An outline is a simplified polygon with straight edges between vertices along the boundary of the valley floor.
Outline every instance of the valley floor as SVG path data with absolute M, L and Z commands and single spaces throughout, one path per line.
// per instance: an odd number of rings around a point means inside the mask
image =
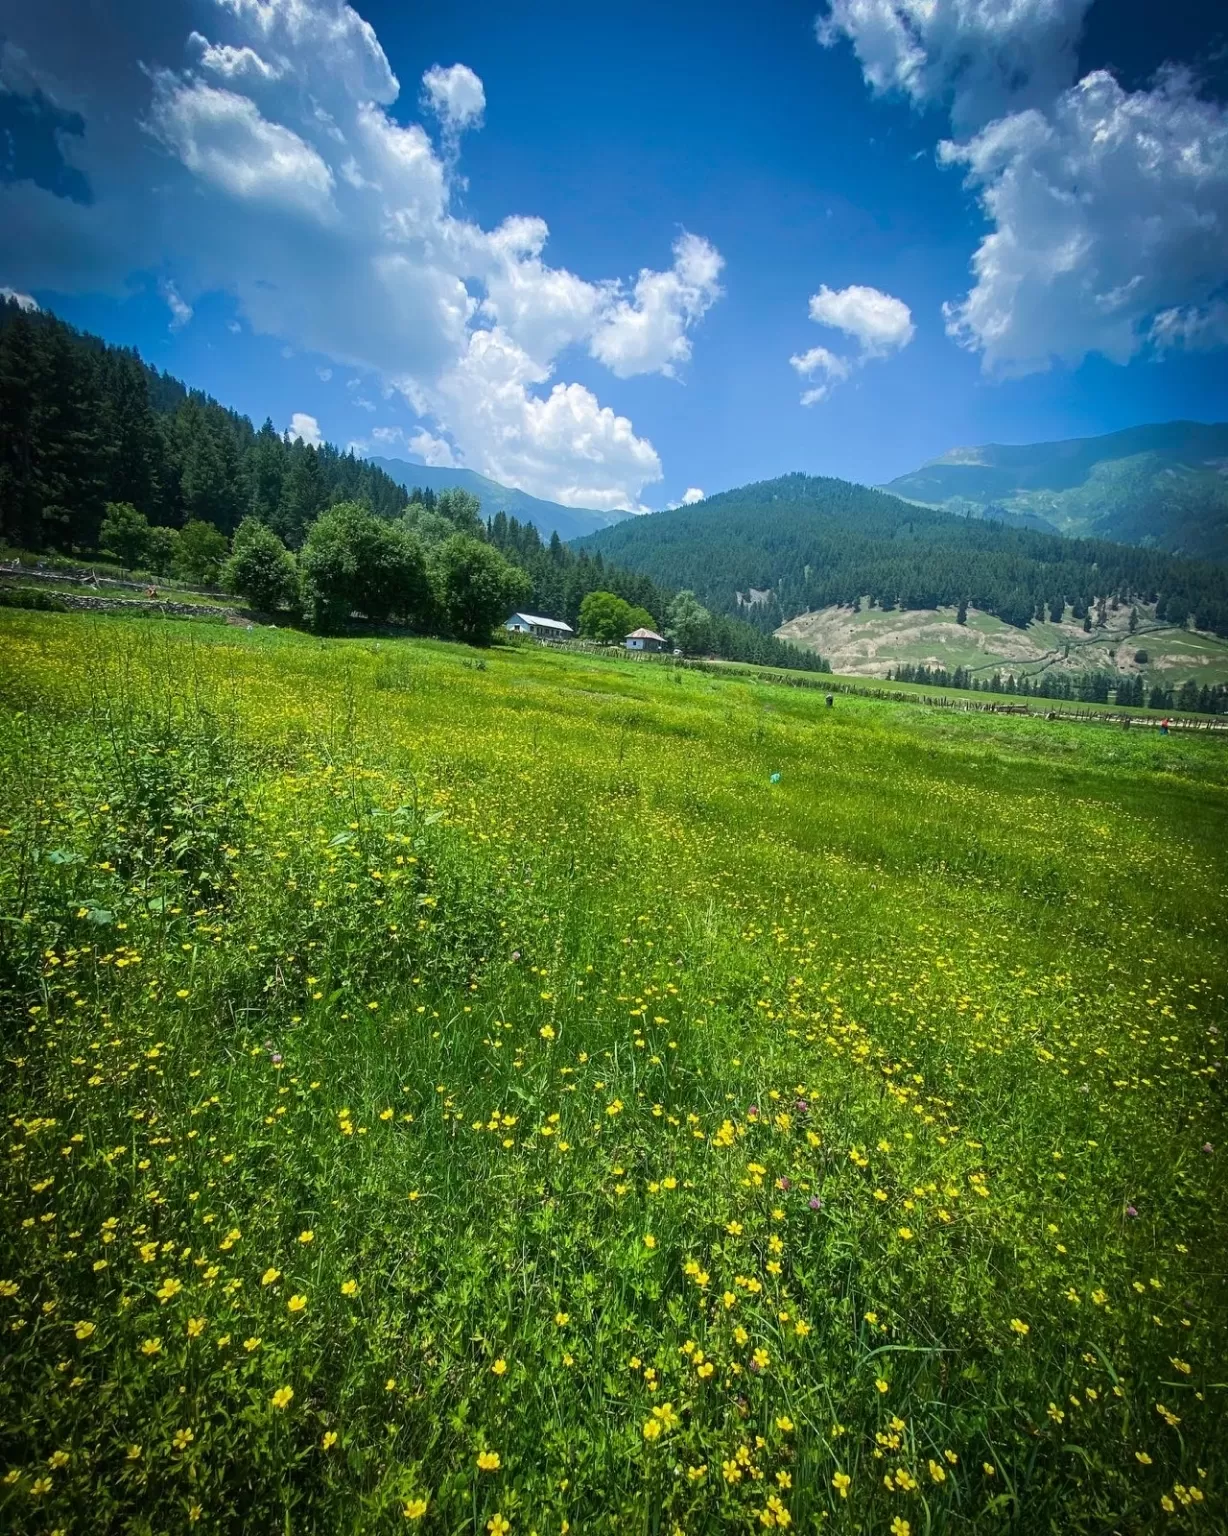
M 5 1036 L 0 1221 L 0 1523 L 17 1533 L 206 1532 L 697 1533 L 795 1528 L 845 1533 L 1092 1532 L 1226 1527 L 1223 1030 L 1228 1026 L 1228 749 L 1222 738 L 1100 731 L 1044 719 L 933 711 L 705 673 L 551 652 L 396 640 L 318 640 L 293 632 L 0 611 L 0 998 Z

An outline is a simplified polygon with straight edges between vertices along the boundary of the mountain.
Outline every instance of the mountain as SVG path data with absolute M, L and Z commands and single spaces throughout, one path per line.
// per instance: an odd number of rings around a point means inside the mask
M 1070 535 L 1103 538 L 1210 559 L 1228 559 L 1228 425 L 1182 421 L 1136 427 L 1104 436 L 1025 445 L 991 445 L 954 449 L 881 488 L 913 501 L 976 517 L 988 517 Z
M 1047 612 L 1071 611 L 1079 622 L 1103 599 L 1147 604 L 1159 622 L 1186 624 L 1192 616 L 1200 629 L 1228 636 L 1228 566 L 1102 540 L 1072 539 L 991 519 L 971 519 L 841 480 L 794 474 L 707 497 L 704 502 L 630 520 L 579 542 L 578 546 L 650 577 L 664 588 L 691 588 L 713 611 L 738 615 L 771 633 L 796 616 L 834 606 L 850 608 L 867 598 L 877 609 L 921 610 L 966 604 L 1020 629 Z
M 466 489 L 479 498 L 484 516 L 492 517 L 500 510 L 522 523 L 532 523 L 546 542 L 555 531 L 566 542 L 616 524 L 634 514 L 621 511 L 604 512 L 591 509 L 569 507 L 529 495 L 519 490 L 506 487 L 469 469 L 429 466 L 391 458 L 371 457 L 366 460 L 408 490 L 417 487 L 439 491 L 452 488 Z

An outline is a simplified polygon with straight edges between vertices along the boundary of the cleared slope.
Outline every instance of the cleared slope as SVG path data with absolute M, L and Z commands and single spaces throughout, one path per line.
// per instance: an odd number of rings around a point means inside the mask
M 993 615 L 969 608 L 965 625 L 958 624 L 956 608 L 881 611 L 832 606 L 796 617 L 779 627 L 778 637 L 828 658 L 835 673 L 882 678 L 902 663 L 944 669 L 967 667 L 984 679 L 996 670 L 1017 675 L 1035 675 L 1042 671 L 1069 674 L 1103 671 L 1126 677 L 1143 676 L 1147 684 L 1178 685 L 1190 679 L 1211 686 L 1228 682 L 1228 641 L 1211 634 L 1160 623 L 1145 609 L 1140 611 L 1138 633 L 1129 633 L 1129 609 L 1109 610 L 1105 627 L 1088 634 L 1068 614 L 1063 623 L 1034 622 L 1023 628 L 1007 625 Z M 1141 651 L 1147 661 L 1134 660 Z

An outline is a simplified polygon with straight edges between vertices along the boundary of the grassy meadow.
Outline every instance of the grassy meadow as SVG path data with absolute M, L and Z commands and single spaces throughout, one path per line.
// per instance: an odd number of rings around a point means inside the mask
M 653 1533 L 794 1530 L 854 1533 L 1221 1531 L 1226 1528 L 1228 1303 L 1222 1036 L 1228 987 L 1228 743 L 838 697 L 644 663 L 412 641 L 320 641 L 289 632 L 0 611 L 0 987 L 5 1059 L 0 1224 L 0 1527 L 16 1533 Z

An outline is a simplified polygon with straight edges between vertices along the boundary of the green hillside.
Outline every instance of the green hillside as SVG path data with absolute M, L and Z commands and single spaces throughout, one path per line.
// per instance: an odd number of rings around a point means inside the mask
M 969 519 L 840 480 L 794 474 L 714 495 L 702 503 L 632 520 L 589 538 L 580 544 L 672 588 L 692 588 L 713 610 L 739 614 L 770 631 L 798 615 L 837 605 L 850 607 L 867 594 L 877 608 L 912 610 L 967 604 L 1019 628 L 1069 607 L 1078 621 L 1102 598 L 1148 605 L 1162 621 L 1228 636 L 1228 566 L 1100 540 L 1076 540 L 986 519 Z
M 407 490 L 419 487 L 437 492 L 452 488 L 464 489 L 477 496 L 484 517 L 493 518 L 499 511 L 523 524 L 532 523 L 545 543 L 555 533 L 566 542 L 620 522 L 633 514 L 623 512 L 567 507 L 500 484 L 469 469 L 424 465 L 386 457 L 373 456 L 366 460 Z
M 1075 536 L 1088 536 L 1159 548 L 1202 558 L 1228 559 L 1228 423 L 1210 424 L 1183 421 L 1143 426 L 1097 437 L 1026 445 L 987 445 L 953 450 L 882 487 L 905 498 L 974 517 L 992 517 Z

